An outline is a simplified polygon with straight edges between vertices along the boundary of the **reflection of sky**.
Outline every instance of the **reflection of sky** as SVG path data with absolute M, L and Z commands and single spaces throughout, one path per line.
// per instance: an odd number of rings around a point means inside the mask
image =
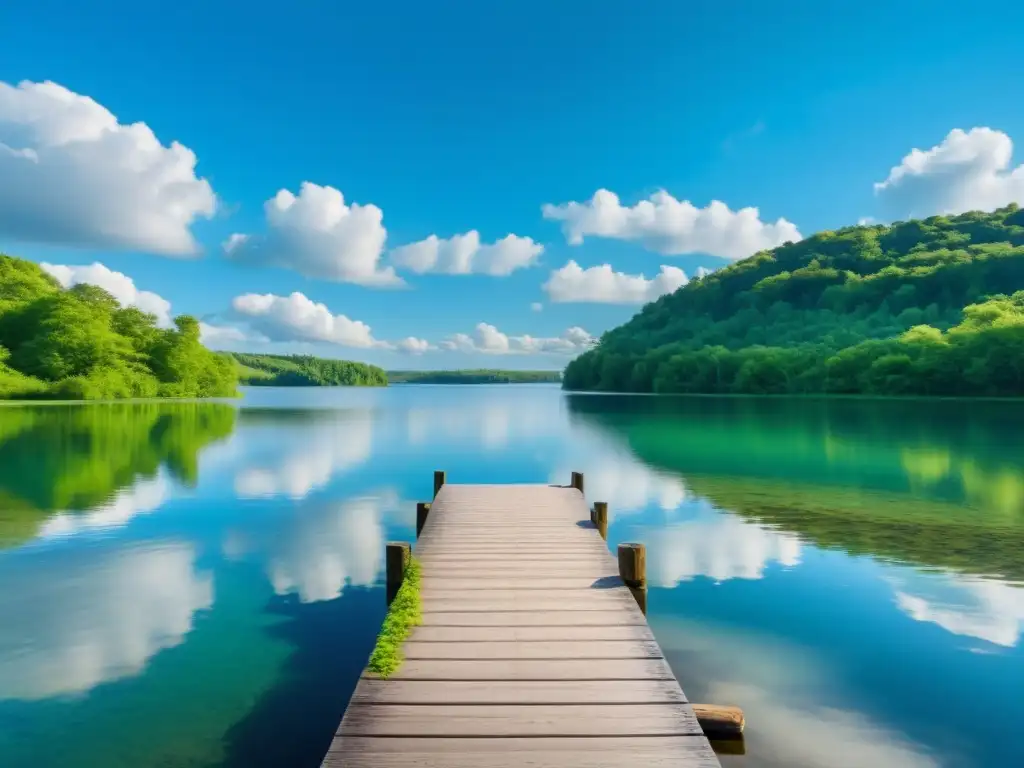
M 154 653 L 180 644 L 192 627 L 195 612 L 210 608 L 214 600 L 210 574 L 196 570 L 194 549 L 185 543 L 167 542 L 160 545 L 124 548 L 49 549 L 21 562 L 0 562 L 0 617 L 0 698 L 31 699 L 84 692 L 98 684 L 140 673 Z
M 699 577 L 706 577 L 716 581 L 735 579 L 761 579 L 767 566 L 774 562 L 789 568 L 800 563 L 801 546 L 797 537 L 769 529 L 734 516 L 718 513 L 699 503 L 693 505 L 699 509 L 688 519 L 672 522 L 643 536 L 648 545 L 649 581 L 660 586 L 670 586 Z
M 155 478 L 138 480 L 135 485 L 117 491 L 111 500 L 86 512 L 57 512 L 43 522 L 38 534 L 41 538 L 46 538 L 70 535 L 91 531 L 100 531 L 125 525 L 136 515 L 153 511 L 161 507 L 172 494 L 172 483 L 165 473 L 161 472 Z
M 902 573 L 892 578 L 896 604 L 905 614 L 917 621 L 931 623 L 954 635 L 976 638 L 992 644 L 1009 648 L 1017 646 L 1024 626 L 1024 586 L 987 579 L 950 574 Z
M 290 512 L 273 516 L 258 526 L 240 524 L 229 529 L 225 535 L 224 553 L 232 560 L 256 559 L 264 563 L 266 572 L 275 593 L 281 595 L 295 593 L 303 603 L 333 599 L 342 593 L 346 586 L 372 586 L 383 569 L 386 535 L 386 517 L 395 515 L 402 503 L 394 491 L 384 490 L 339 502 L 303 505 Z
M 282 496 L 299 499 L 328 484 L 336 474 L 358 466 L 368 460 L 372 452 L 373 416 L 368 410 L 353 410 L 325 416 L 301 425 L 285 427 L 274 423 L 248 428 L 236 434 L 234 439 L 263 448 L 262 452 L 253 452 L 250 460 L 237 467 L 234 485 L 237 495 L 242 498 Z
M 793 768 L 936 768 L 944 764 L 887 722 L 857 710 L 835 693 L 836 681 L 826 659 L 810 648 L 783 639 L 777 635 L 737 631 L 725 625 L 673 618 L 655 622 L 658 640 L 686 685 L 692 700 L 699 690 L 700 700 L 742 705 L 747 721 L 745 732 L 748 752 L 757 755 L 759 765 Z M 684 661 L 699 657 L 703 663 L 699 671 Z
M 446 469 L 450 482 L 568 482 L 571 471 L 584 471 L 588 499 L 608 501 L 612 518 L 609 542 L 642 541 L 648 545 L 651 623 L 692 699 L 743 705 L 748 715 L 748 753 L 744 768 L 968 767 L 978 755 L 1007 760 L 1022 751 L 1012 743 L 982 744 L 977 730 L 991 707 L 1014 719 L 1024 715 L 1018 691 L 1024 689 L 1024 590 L 1012 584 L 905 568 L 819 550 L 793 535 L 748 521 L 695 496 L 678 475 L 651 470 L 606 432 L 569 422 L 557 388 L 407 387 L 373 391 L 325 390 L 312 393 L 316 413 L 242 412 L 233 436 L 202 451 L 196 487 L 184 490 L 164 473 L 122 489 L 109 502 L 87 513 L 52 515 L 31 544 L 0 554 L 0 704 L 31 721 L 37 700 L 92 691 L 102 683 L 144 682 L 159 658 L 174 657 L 193 697 L 223 680 L 189 678 L 189 653 L 203 653 L 210 620 L 237 628 L 238 662 L 244 669 L 246 647 L 270 643 L 269 630 L 235 612 L 269 613 L 285 604 L 301 618 L 334 607 L 341 626 L 374 624 L 350 654 L 364 659 L 381 616 L 367 620 L 365 603 L 377 600 L 386 540 L 413 538 L 414 502 L 429 498 L 433 469 Z M 252 398 L 255 403 L 296 402 L 307 393 L 263 391 Z M 76 716 L 89 723 L 89 700 L 76 700 Z M 263 685 L 274 685 L 273 671 L 264 671 Z M 4 726 L 0 723 L 0 765 L 3 761 Z

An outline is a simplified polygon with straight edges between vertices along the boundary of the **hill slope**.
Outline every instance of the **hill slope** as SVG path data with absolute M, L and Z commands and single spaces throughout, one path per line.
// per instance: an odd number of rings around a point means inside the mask
M 627 323 L 605 334 L 598 346 L 570 362 L 562 383 L 565 389 L 614 391 L 776 394 L 824 392 L 845 393 L 1008 396 L 1024 394 L 1024 211 L 1014 205 L 996 211 L 823 232 L 807 239 L 758 254 L 709 275 L 651 303 Z
M 189 397 L 234 396 L 238 379 L 231 358 L 211 352 L 200 344 L 200 326 L 194 317 L 178 316 L 172 329 L 157 328 L 156 318 L 133 307 L 121 307 L 111 294 L 93 285 L 77 285 L 67 290 L 33 262 L 0 254 L 0 398 L 112 399 L 134 397 Z

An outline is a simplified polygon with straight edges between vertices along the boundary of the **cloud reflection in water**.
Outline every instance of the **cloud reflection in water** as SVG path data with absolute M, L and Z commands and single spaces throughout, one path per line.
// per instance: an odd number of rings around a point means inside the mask
M 16 621 L 0 621 L 0 699 L 36 699 L 84 692 L 99 684 L 137 675 L 157 652 L 180 644 L 192 627 L 195 613 L 213 606 L 213 577 L 195 570 L 195 552 L 190 545 L 176 542 L 115 551 L 106 549 L 50 550 L 36 553 L 31 561 L 16 564 L 18 589 L 0 591 L 0 616 L 17 617 Z

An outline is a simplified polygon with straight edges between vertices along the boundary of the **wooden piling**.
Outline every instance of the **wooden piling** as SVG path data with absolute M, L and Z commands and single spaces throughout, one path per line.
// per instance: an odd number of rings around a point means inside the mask
M 595 502 L 592 511 L 592 521 L 599 531 L 603 539 L 607 540 L 608 516 L 608 506 L 607 502 Z
M 584 474 L 580 472 L 572 472 L 570 486 L 578 490 L 585 495 L 584 488 Z
M 411 548 L 409 543 L 403 542 L 388 542 L 386 546 L 386 589 L 388 606 L 394 599 L 403 581 L 405 572 L 411 557 Z
M 618 559 L 619 575 L 629 588 L 642 612 L 646 615 L 647 607 L 646 554 L 645 545 L 637 543 L 623 543 L 618 546 Z
M 435 498 L 446 481 L 446 471 L 434 471 L 434 496 Z
M 429 514 L 431 507 L 431 503 L 427 502 L 418 502 L 416 510 L 416 534 L 418 539 L 420 536 Z

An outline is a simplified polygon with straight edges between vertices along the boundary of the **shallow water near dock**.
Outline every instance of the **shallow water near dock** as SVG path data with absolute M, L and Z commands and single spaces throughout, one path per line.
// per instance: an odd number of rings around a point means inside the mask
M 1024 741 L 992 725 L 1024 720 L 1024 402 L 809 400 L 568 395 L 550 385 L 408 386 L 379 389 L 248 389 L 239 402 L 0 406 L 0 764 L 6 768 L 317 768 L 385 615 L 384 542 L 414 539 L 415 502 L 432 496 L 432 470 L 445 469 L 451 483 L 566 482 L 574 469 L 585 473 L 587 499 L 610 503 L 609 545 L 636 540 L 648 545 L 649 621 L 690 700 L 743 706 L 747 717 L 746 756 L 721 756 L 726 768 L 914 768 L 1024 765 Z

